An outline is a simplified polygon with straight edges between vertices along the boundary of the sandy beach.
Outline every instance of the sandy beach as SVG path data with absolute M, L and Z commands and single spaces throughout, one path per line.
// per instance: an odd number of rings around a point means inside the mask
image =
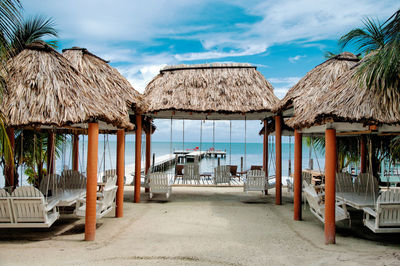
M 83 242 L 84 219 L 78 219 L 71 215 L 59 220 L 49 229 L 0 229 L 0 265 L 107 265 L 117 263 L 121 265 L 301 265 L 364 265 L 373 263 L 375 265 L 400 265 L 400 247 L 399 234 L 383 235 L 373 235 L 357 221 L 353 221 L 350 229 L 348 223 L 339 223 L 337 231 L 336 245 L 324 245 L 324 227 L 307 209 L 303 208 L 303 222 L 292 221 L 293 209 L 292 198 L 285 191 L 282 206 L 275 206 L 273 189 L 268 196 L 263 196 L 259 193 L 244 194 L 241 188 L 174 187 L 172 196 L 168 202 L 161 195 L 149 200 L 148 195 L 142 194 L 142 204 L 133 204 L 133 187 L 127 186 L 125 193 L 124 218 L 118 219 L 111 215 L 98 221 L 98 227 L 95 242 Z

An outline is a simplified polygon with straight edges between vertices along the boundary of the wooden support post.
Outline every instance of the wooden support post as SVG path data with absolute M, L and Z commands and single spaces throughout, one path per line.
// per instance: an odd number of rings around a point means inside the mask
M 98 142 L 99 128 L 98 123 L 89 123 L 88 134 L 88 143 L 87 166 L 87 174 L 86 201 L 85 224 L 85 241 L 92 241 L 95 239 L 96 223 L 96 210 L 97 188 L 97 177 L 98 155 Z
M 72 170 L 79 171 L 79 136 L 78 134 L 74 134 L 73 137 L 73 143 L 72 160 Z
M 302 134 L 295 130 L 294 137 L 295 135 L 294 152 L 294 220 L 301 220 L 302 218 L 302 207 L 301 209 L 302 193 Z
M 52 131 L 48 131 L 47 150 L 47 174 L 54 174 L 55 162 L 54 163 L 55 158 L 54 153 L 55 155 L 55 133 Z
M 115 213 L 116 217 L 123 217 L 123 211 L 124 191 L 124 186 L 125 166 L 125 162 L 124 158 L 125 152 L 125 131 L 123 130 L 118 130 L 117 133 L 117 185 L 118 187 L 116 197 L 116 211 Z
M 7 160 L 5 168 L 5 173 L 6 177 L 5 184 L 6 187 L 14 187 L 15 185 L 14 178 L 15 180 L 15 169 L 13 159 L 14 161 L 15 141 L 15 135 L 14 128 L 7 128 L 6 131 L 10 144 L 11 152 L 11 157 Z
M 146 133 L 146 141 L 145 166 L 145 173 L 146 175 L 150 173 L 149 172 L 151 164 L 151 129 L 151 125 L 149 121 L 149 129 Z M 145 190 L 145 192 L 149 192 L 149 188 L 146 187 Z
M 361 173 L 366 173 L 366 166 L 367 156 L 366 141 L 365 136 L 362 135 L 361 138 L 360 148 L 361 166 Z
M 267 128 L 267 120 L 264 120 L 264 126 L 263 145 L 263 169 L 265 173 L 267 181 L 268 183 L 268 147 L 269 143 L 268 142 L 268 138 L 269 134 Z M 265 191 L 265 195 L 269 194 L 268 193 L 268 188 L 266 188 Z
M 282 203 L 281 195 L 282 193 L 281 177 L 282 171 L 282 163 L 281 142 L 281 129 L 282 131 L 281 124 L 281 116 L 276 116 L 275 119 L 275 141 L 276 161 L 276 171 L 275 175 L 276 177 L 276 205 L 281 205 Z
M 141 115 L 136 115 L 135 145 L 135 177 L 134 198 L 134 203 L 140 203 L 140 198 L 141 178 L 141 144 L 142 124 L 142 119 Z
M 336 147 L 336 133 L 335 129 L 326 129 L 325 134 L 325 244 L 335 244 L 335 203 L 336 199 L 335 194 L 335 181 L 337 160 Z

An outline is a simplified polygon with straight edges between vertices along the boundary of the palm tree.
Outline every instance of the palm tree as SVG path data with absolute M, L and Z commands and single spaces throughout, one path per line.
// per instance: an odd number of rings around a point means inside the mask
M 39 15 L 22 20 L 24 21 L 16 27 L 13 37 L 11 41 L 11 46 L 13 50 L 13 56 L 17 55 L 17 54 L 23 50 L 25 45 L 29 44 L 42 39 L 49 36 L 58 37 L 57 31 L 55 28 L 55 24 L 52 18 L 46 18 L 40 15 Z M 57 41 L 49 41 L 48 44 L 56 48 L 57 46 Z
M 3 70 L 7 59 L 8 59 L 11 51 L 11 48 L 9 44 L 12 38 L 14 33 L 20 22 L 20 10 L 21 6 L 19 0 L 0 0 L 0 54 L 1 70 Z M 13 164 L 11 146 L 8 137 L 6 133 L 4 121 L 2 114 L 0 112 L 0 155 L 9 163 Z M 5 88 L 4 75 L 5 71 L 0 71 L 0 96 L 1 96 Z M 1 102 L 2 97 L 0 97 L 0 102 Z
M 400 9 L 382 24 L 376 20 L 368 19 L 364 20 L 364 28 L 355 29 L 340 38 L 339 42 L 343 47 L 349 44 L 353 44 L 358 46 L 357 50 L 365 54 L 369 54 L 363 61 L 359 69 L 358 76 L 361 83 L 382 93 L 389 89 L 398 89 L 400 82 Z
M 342 36 L 339 40 L 339 44 L 342 49 L 348 45 L 352 44 L 357 46 L 357 51 L 363 54 L 367 54 L 378 49 L 382 48 L 385 44 L 386 34 L 383 25 L 377 20 L 367 18 L 367 19 L 363 20 L 364 28 L 356 28 L 352 30 L 348 33 Z

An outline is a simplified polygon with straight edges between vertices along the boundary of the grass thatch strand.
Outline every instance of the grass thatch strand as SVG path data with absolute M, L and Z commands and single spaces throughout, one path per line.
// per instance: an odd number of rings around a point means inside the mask
M 379 90 L 375 87 L 370 88 L 361 81 L 366 79 L 359 78 L 358 70 L 361 66 L 361 62 L 343 75 L 330 87 L 328 92 L 316 102 L 316 104 L 305 110 L 299 115 L 289 120 L 288 124 L 293 127 L 298 128 L 308 127 L 321 124 L 328 122 L 357 122 L 367 124 L 400 124 L 400 94 L 398 88 L 394 88 L 383 91 Z
M 347 71 L 359 61 L 357 57 L 351 53 L 345 52 L 327 60 L 310 71 L 296 84 L 291 88 L 282 100 L 274 109 L 275 113 L 287 109 L 291 104 L 294 108 L 294 115 L 296 116 L 301 114 L 314 105 L 315 105 L 319 98 L 323 96 L 331 85 L 338 79 L 338 77 Z
M 124 108 L 124 100 L 130 109 L 131 105 L 135 111 L 139 111 L 144 109 L 142 95 L 133 88 L 126 78 L 121 75 L 117 70 L 109 65 L 107 61 L 91 53 L 86 48 L 73 47 L 72 49 L 63 49 L 63 56 L 86 77 L 93 82 L 95 86 L 101 89 L 104 96 L 116 98 L 118 102 L 119 108 Z
M 85 123 L 98 120 L 112 124 L 119 128 L 132 128 L 126 109 L 118 107 L 115 97 L 106 97 L 101 90 L 81 74 L 59 53 L 43 42 L 37 42 L 30 45 L 7 63 L 6 90 L 4 94 L 1 109 L 7 125 L 15 127 L 40 125 L 63 126 L 80 123 Z
M 274 95 L 272 85 L 252 66 L 248 64 L 215 64 L 185 65 L 171 66 L 163 69 L 147 86 L 144 94 L 148 107 L 148 112 L 154 112 L 168 110 L 174 110 L 192 112 L 249 113 L 247 112 L 269 111 L 279 102 L 278 98 Z

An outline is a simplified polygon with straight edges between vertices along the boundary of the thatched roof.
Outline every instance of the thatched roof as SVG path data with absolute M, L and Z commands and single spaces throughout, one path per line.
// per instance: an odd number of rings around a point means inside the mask
M 369 88 L 360 81 L 358 72 L 361 62 L 354 67 L 339 78 L 329 89 L 325 96 L 320 98 L 313 107 L 306 110 L 299 116 L 291 118 L 287 123 L 291 126 L 296 128 L 311 127 L 309 126 L 320 125 L 329 122 L 353 122 L 362 123 L 366 125 L 377 124 L 400 124 L 400 93 L 397 88 L 388 90 L 381 94 L 375 87 Z
M 99 88 L 106 97 L 113 97 L 118 101 L 120 105 L 124 105 L 123 102 L 125 101 L 128 108 L 139 111 L 142 107 L 142 96 L 131 85 L 117 70 L 109 65 L 107 61 L 91 53 L 85 48 L 74 47 L 69 49 L 63 49 L 63 56 L 68 59 L 68 61 Z
M 3 101 L 1 107 L 1 111 L 5 118 L 6 125 L 15 127 L 47 125 L 60 127 L 75 124 L 85 123 L 97 120 L 109 123 L 119 128 L 130 128 L 134 127 L 129 122 L 128 113 L 119 108 L 115 100 L 102 94 L 100 89 L 83 76 L 59 53 L 43 42 L 36 42 L 28 46 L 19 54 L 7 62 L 7 74 L 6 81 L 7 87 L 3 95 Z
M 216 63 L 212 64 L 186 65 L 169 66 L 163 69 L 147 86 L 144 94 L 148 107 L 148 113 L 153 114 L 157 112 L 174 111 L 180 112 L 215 113 L 224 114 L 228 115 L 271 111 L 272 107 L 278 103 L 278 98 L 274 95 L 272 86 L 255 67 L 248 64 L 237 64 L 239 63 L 227 64 Z
M 360 60 L 353 53 L 345 52 L 327 60 L 310 71 L 296 84 L 288 91 L 286 95 L 274 109 L 275 112 L 280 112 L 294 106 L 294 115 L 300 114 L 316 103 L 318 99 L 324 95 L 328 89 L 337 79 L 341 75 L 347 71 Z

